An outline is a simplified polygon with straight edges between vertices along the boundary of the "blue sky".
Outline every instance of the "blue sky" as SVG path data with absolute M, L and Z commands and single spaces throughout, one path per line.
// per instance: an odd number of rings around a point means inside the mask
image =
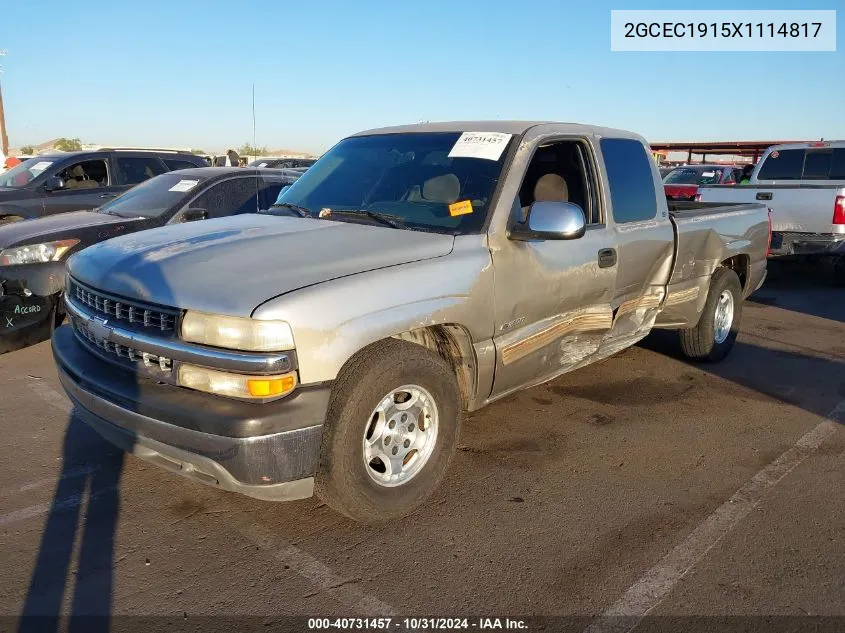
M 427 120 L 474 119 L 545 119 L 591 123 L 635 130 L 651 140 L 695 140 L 845 138 L 845 26 L 840 25 L 836 53 L 611 53 L 609 31 L 611 8 L 664 9 L 719 8 L 701 2 L 525 0 L 429 0 L 412 2 L 303 0 L 242 2 L 178 0 L 140 2 L 43 0 L 30 2 L 4 2 L 0 17 L 0 49 L 8 49 L 2 81 L 11 146 L 40 142 L 60 136 L 79 137 L 84 142 L 201 147 L 210 152 L 252 141 L 252 83 L 256 87 L 257 145 L 321 152 L 345 135 L 366 128 Z M 843 9 L 842 0 L 804 3 L 775 1 L 743 3 L 742 9 Z

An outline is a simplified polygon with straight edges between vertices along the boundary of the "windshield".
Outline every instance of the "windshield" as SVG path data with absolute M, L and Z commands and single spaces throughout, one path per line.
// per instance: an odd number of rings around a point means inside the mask
M 720 184 L 723 169 L 702 167 L 700 168 L 692 168 L 684 167 L 672 170 L 664 179 L 664 184 L 693 185 L 699 185 Z
M 99 208 L 99 212 L 124 217 L 145 217 L 150 218 L 157 217 L 181 202 L 185 197 L 187 192 L 195 190 L 204 179 L 193 176 L 185 176 L 175 172 L 157 176 L 147 180 Z
M 289 213 L 291 206 L 306 210 L 316 217 L 336 218 L 345 221 L 358 217 L 363 221 L 373 221 L 372 214 L 388 215 L 404 228 L 435 231 L 452 234 L 478 232 L 484 223 L 490 201 L 501 172 L 510 136 L 493 134 L 469 136 L 456 132 L 391 134 L 346 138 L 321 158 L 288 189 L 282 192 L 276 204 L 289 207 L 270 209 L 269 213 Z M 495 145 L 492 152 L 478 146 Z
M 19 188 L 25 186 L 53 164 L 52 160 L 36 157 L 24 161 L 0 175 L 0 187 Z

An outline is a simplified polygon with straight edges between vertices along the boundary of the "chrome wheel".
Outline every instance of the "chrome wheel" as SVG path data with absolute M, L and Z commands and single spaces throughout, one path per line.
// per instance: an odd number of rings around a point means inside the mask
M 714 321 L 714 339 L 717 344 L 721 344 L 727 339 L 730 332 L 734 316 L 734 301 L 733 294 L 728 290 L 723 290 L 720 295 L 716 307 Z
M 436 402 L 428 391 L 418 385 L 405 385 L 394 390 L 383 398 L 372 412 L 363 437 L 363 457 L 368 474 L 377 484 L 388 487 L 399 486 L 409 481 L 422 470 L 432 453 L 436 442 L 438 430 L 438 412 Z

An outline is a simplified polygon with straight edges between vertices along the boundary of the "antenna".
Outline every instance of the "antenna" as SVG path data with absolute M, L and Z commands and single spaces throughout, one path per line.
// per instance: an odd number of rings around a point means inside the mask
M 253 82 L 252 87 L 252 111 L 253 133 L 253 148 L 257 153 L 256 136 L 256 127 L 255 104 L 255 85 Z M 256 195 L 256 212 L 261 211 L 260 192 L 257 173 L 255 177 Z
M 8 139 L 6 131 L 5 119 L 5 115 L 2 94 L 2 88 L 0 88 L 0 151 L 4 156 L 8 154 L 9 149 L 8 144 Z M 0 57 L 6 56 L 8 51 L 0 49 Z M 3 72 L 2 66 L 0 66 L 0 76 Z

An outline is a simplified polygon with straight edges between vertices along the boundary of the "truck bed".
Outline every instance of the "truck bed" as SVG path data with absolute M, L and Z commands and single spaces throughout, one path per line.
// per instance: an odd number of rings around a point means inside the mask
M 765 271 L 765 260 L 769 228 L 768 209 L 764 204 L 689 202 L 667 202 L 675 234 L 675 259 L 667 289 L 667 299 L 655 326 L 660 327 L 689 327 L 695 324 L 706 299 L 713 270 L 720 265 L 728 265 L 736 270 L 744 286 L 745 297 L 754 291 Z
M 829 185 L 813 184 L 804 184 L 797 182 L 793 184 L 761 184 L 730 186 L 710 186 L 698 188 L 703 202 L 717 204 L 762 202 L 772 209 L 772 227 L 774 232 L 788 232 L 822 234 L 838 234 L 845 233 L 845 226 L 833 226 L 834 209 L 837 197 L 845 195 L 845 187 L 835 182 Z

